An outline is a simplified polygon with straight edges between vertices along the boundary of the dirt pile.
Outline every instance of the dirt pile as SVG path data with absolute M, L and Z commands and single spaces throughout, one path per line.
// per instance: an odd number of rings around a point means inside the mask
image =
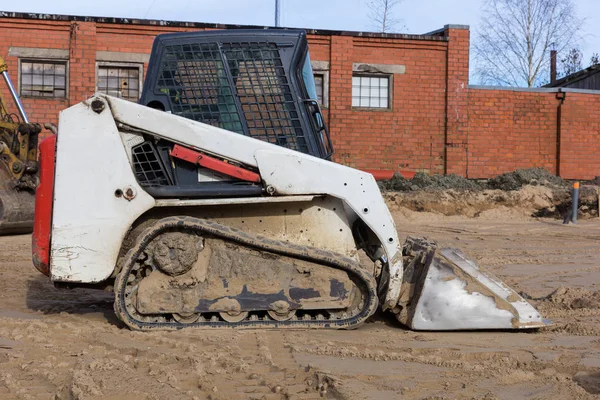
M 532 216 L 537 217 L 558 218 L 562 219 L 566 214 L 571 212 L 572 206 L 572 194 L 570 188 L 553 189 L 553 198 L 551 206 L 541 208 L 535 211 Z M 583 219 L 598 217 L 598 209 L 599 195 L 597 186 L 586 185 L 580 188 L 579 199 L 579 211 L 578 218 Z
M 382 190 L 389 191 L 398 191 L 402 192 L 422 190 L 437 191 L 441 190 L 472 191 L 492 190 L 496 189 L 506 191 L 511 191 L 518 190 L 528 185 L 537 186 L 545 186 L 553 188 L 569 188 L 571 184 L 561 178 L 553 175 L 543 168 L 534 168 L 530 169 L 523 169 L 508 173 L 503 174 L 488 180 L 471 180 L 453 174 L 445 175 L 428 175 L 422 172 L 417 172 L 412 179 L 407 179 L 397 172 L 390 180 L 379 183 Z
M 600 326 L 597 322 L 597 319 L 600 315 L 600 291 L 593 291 L 582 288 L 561 286 L 546 297 L 539 299 L 528 299 L 537 301 L 537 309 L 548 318 L 555 320 L 554 325 L 549 328 L 550 331 L 563 335 L 582 336 L 600 336 Z
M 571 209 L 571 183 L 553 175 L 542 168 L 533 168 L 503 174 L 488 180 L 470 180 L 454 175 L 429 175 L 419 172 L 411 179 L 407 179 L 399 174 L 394 175 L 391 180 L 379 183 L 390 206 L 397 211 L 429 212 L 449 216 L 457 215 L 472 217 L 486 217 L 497 218 L 504 214 L 511 217 L 540 217 L 564 219 Z M 579 218 L 584 219 L 598 217 L 598 195 L 596 186 L 588 185 L 582 187 L 580 191 Z
M 486 183 L 487 188 L 492 189 L 497 189 L 507 191 L 518 190 L 527 185 L 538 186 L 536 185 L 546 186 L 554 188 L 567 188 L 570 186 L 568 182 L 557 176 L 551 174 L 543 168 L 534 168 L 530 169 L 523 169 L 508 173 L 503 174 L 489 180 Z
M 403 192 L 412 191 L 416 191 L 424 189 L 433 190 L 447 190 L 449 189 L 467 191 L 479 191 L 485 189 L 481 183 L 452 174 L 448 175 L 428 175 L 419 171 L 412 179 L 407 179 L 397 173 L 393 176 L 391 180 L 380 183 L 380 187 L 386 191 L 398 191 Z
M 600 309 L 600 291 L 590 291 L 582 288 L 564 287 L 560 287 L 542 300 L 542 306 L 545 308 L 551 308 L 565 310 L 592 309 Z
M 498 190 L 464 191 L 451 189 L 432 192 L 427 190 L 404 192 L 390 192 L 384 193 L 388 206 L 394 211 L 399 211 L 404 214 L 413 212 L 441 214 L 447 216 L 462 216 L 487 219 L 492 218 L 510 217 L 512 219 L 527 219 L 540 210 L 547 210 L 546 215 L 556 212 L 554 191 L 548 187 L 540 186 L 526 186 L 520 190 L 507 192 Z

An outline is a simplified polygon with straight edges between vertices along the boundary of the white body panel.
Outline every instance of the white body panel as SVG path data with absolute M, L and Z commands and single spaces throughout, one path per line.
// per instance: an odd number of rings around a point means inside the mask
M 387 259 L 392 261 L 396 270 L 401 269 L 401 254 L 395 225 L 372 175 L 347 167 L 211 126 L 152 109 L 124 100 L 98 94 L 94 98 L 61 112 L 57 149 L 57 157 L 50 265 L 52 280 L 93 283 L 107 279 L 113 272 L 122 241 L 134 221 L 142 214 L 156 205 L 156 201 L 138 185 L 118 127 L 121 123 L 140 131 L 145 131 L 183 145 L 257 168 L 266 184 L 276 189 L 275 196 L 261 198 L 263 203 L 278 202 L 280 197 L 298 195 L 326 195 L 342 200 L 346 228 L 343 236 L 347 236 L 352 223 L 359 217 L 370 227 L 382 244 Z M 137 195 L 131 200 L 115 196 L 116 189 L 132 188 Z M 160 206 L 191 205 L 196 201 L 159 200 Z M 98 113 L 91 110 L 90 103 L 97 99 L 105 103 L 104 110 Z M 324 248 L 336 248 L 338 244 L 321 243 Z M 346 238 L 330 239 L 346 243 Z M 321 226 L 323 233 L 328 232 L 327 226 Z
M 93 112 L 87 104 L 81 103 L 62 112 L 59 117 L 53 210 L 50 266 L 51 280 L 60 281 L 93 283 L 105 280 L 112 274 L 121 244 L 131 224 L 143 213 L 154 206 L 155 200 L 139 186 L 132 171 L 123 142 L 109 109 L 99 114 Z M 114 195 L 118 188 L 124 192 L 129 187 L 137 193 L 132 201 Z
M 373 230 L 385 248 L 388 256 L 393 257 L 397 251 L 398 239 L 395 225 L 374 178 L 371 174 L 312 157 L 306 157 L 300 153 L 281 153 L 276 150 L 257 150 L 255 156 L 261 176 L 266 183 L 274 188 L 278 194 L 287 195 L 296 195 L 325 193 L 340 199 Z

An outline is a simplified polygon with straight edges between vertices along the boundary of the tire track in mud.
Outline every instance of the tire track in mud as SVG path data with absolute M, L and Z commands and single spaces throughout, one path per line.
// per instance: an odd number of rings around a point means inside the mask
M 585 368 L 581 367 L 582 355 L 571 351 L 571 346 L 552 346 L 548 348 L 542 345 L 522 347 L 517 345 L 504 349 L 491 349 L 480 344 L 463 344 L 451 346 L 414 346 L 416 340 L 420 345 L 424 341 L 435 341 L 436 334 L 409 334 L 404 336 L 405 347 L 397 346 L 370 344 L 365 347 L 358 343 L 349 341 L 326 343 L 308 338 L 299 339 L 292 349 L 306 359 L 314 358 L 318 362 L 335 365 L 335 360 L 344 359 L 346 364 L 356 365 L 356 369 L 364 371 L 359 378 L 363 383 L 373 384 L 380 389 L 384 387 L 406 397 L 425 399 L 456 398 L 498 399 L 491 392 L 486 393 L 485 381 L 494 392 L 506 390 L 501 388 L 529 387 L 534 386 L 540 388 L 539 398 L 594 399 L 597 393 L 594 385 L 600 385 L 600 368 Z M 402 379 L 401 375 L 386 377 L 381 375 L 381 370 L 389 370 L 401 368 L 399 374 L 412 374 L 406 371 L 414 370 L 411 384 L 399 388 L 392 381 Z M 355 375 L 340 375 L 329 372 L 332 380 L 343 387 L 356 379 Z M 343 398 L 379 398 L 374 396 L 355 397 L 357 393 L 347 392 Z M 459 393 L 468 387 L 470 391 L 464 397 Z M 362 394 L 369 388 L 362 385 Z M 375 367 L 373 361 L 382 364 Z M 435 377 L 426 375 L 431 372 Z M 517 396 L 524 396 L 521 391 Z
M 194 335 L 182 332 L 170 333 L 161 332 L 151 333 L 134 332 L 100 322 L 89 321 L 85 317 L 67 315 L 36 320 L 17 320 L 0 318 L 0 399 L 89 399 L 116 396 L 122 399 L 157 399 L 170 398 L 185 399 L 238 400 L 320 399 L 315 372 L 301 367 L 291 356 L 291 350 L 285 347 L 279 331 L 267 336 L 259 332 L 222 332 L 212 331 L 208 334 Z M 61 331 L 67 337 L 77 338 L 76 342 L 69 344 L 54 336 L 42 337 L 39 332 Z
M 283 345 L 283 333 L 279 332 L 265 333 L 259 331 L 253 332 L 242 332 L 237 339 L 238 358 L 244 362 L 244 367 L 229 374 L 228 378 L 218 377 L 207 379 L 206 384 L 212 387 L 213 392 L 208 398 L 216 400 L 244 400 L 321 399 L 321 393 L 318 387 L 314 371 L 304 369 L 291 357 L 291 350 Z
M 32 268 L 29 256 L 30 237 L 0 238 L 0 281 L 0 399 L 85 399 L 106 398 L 159 400 L 166 398 L 195 400 L 240 398 L 251 399 L 319 398 L 319 386 L 328 383 L 326 397 L 361 399 L 405 398 L 410 399 L 458 398 L 473 399 L 523 398 L 595 400 L 600 396 L 600 317 L 598 308 L 572 308 L 572 302 L 539 304 L 556 322 L 555 327 L 534 333 L 498 332 L 423 333 L 407 332 L 392 322 L 367 323 L 356 331 L 322 332 L 293 331 L 197 332 L 131 332 L 117 324 L 105 295 L 92 291 L 59 292 Z M 583 223 L 559 237 L 537 221 L 511 225 L 500 222 L 457 222 L 457 229 L 464 229 L 472 233 L 437 233 L 435 239 L 458 246 L 486 268 L 488 259 L 499 263 L 490 270 L 534 296 L 537 286 L 522 274 L 544 278 L 551 285 L 567 285 L 560 276 L 569 273 L 581 274 L 582 287 L 591 292 L 599 290 L 594 284 L 600 271 L 594 250 L 597 228 Z M 407 227 L 422 236 L 430 236 L 431 223 L 411 224 Z M 572 241 L 576 246 L 562 249 L 566 240 Z M 538 295 L 545 296 L 555 288 L 545 288 Z M 507 260 L 514 264 L 510 269 L 501 269 Z M 553 269 L 546 269 L 543 264 L 551 264 Z M 540 228 L 531 235 L 523 233 Z

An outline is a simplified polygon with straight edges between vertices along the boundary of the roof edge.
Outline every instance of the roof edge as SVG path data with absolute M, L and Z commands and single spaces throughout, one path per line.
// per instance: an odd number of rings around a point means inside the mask
M 467 89 L 482 90 L 509 91 L 516 92 L 522 92 L 545 93 L 574 93 L 589 94 L 600 95 L 600 90 L 580 89 L 571 88 L 555 87 L 541 87 L 535 88 L 517 87 L 493 86 L 469 85 Z
M 426 36 L 430 36 L 432 35 L 437 36 L 444 33 L 448 30 L 451 29 L 466 30 L 470 30 L 470 26 L 468 25 L 454 24 L 447 24 L 442 28 L 423 34 Z
M 289 27 L 279 28 L 269 26 L 226 24 L 195 22 L 181 21 L 158 20 L 134 18 L 110 17 L 84 16 L 57 14 L 31 13 L 4 11 L 0 11 L 0 18 L 16 19 L 39 20 L 62 21 L 68 22 L 72 21 L 91 22 L 112 24 L 135 25 L 169 27 L 198 28 L 225 29 L 303 29 L 309 34 L 315 35 L 344 36 L 389 39 L 426 40 L 439 41 L 447 41 L 446 37 L 425 34 L 424 35 L 393 33 L 362 32 L 360 31 L 347 31 L 320 29 L 294 28 Z
M 559 79 L 553 83 L 548 84 L 543 87 L 551 88 L 554 87 L 559 87 L 564 84 L 568 84 L 575 83 L 590 76 L 600 72 L 600 64 L 595 64 Z

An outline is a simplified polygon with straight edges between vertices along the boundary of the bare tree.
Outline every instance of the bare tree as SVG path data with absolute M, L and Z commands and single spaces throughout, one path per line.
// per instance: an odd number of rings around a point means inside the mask
M 561 70 L 560 75 L 562 77 L 570 75 L 583 69 L 583 65 L 582 63 L 583 57 L 583 53 L 577 48 L 572 48 L 567 54 L 567 55 L 560 59 L 561 66 Z
M 590 60 L 590 64 L 593 66 L 594 65 L 600 64 L 600 55 L 597 53 L 593 53 Z
M 584 21 L 578 18 L 572 0 L 485 0 L 481 25 L 474 43 L 475 74 L 483 84 L 492 84 L 506 86 L 522 86 L 533 87 L 548 81 L 550 57 L 549 52 L 553 47 L 559 52 L 575 47 Z
M 387 33 L 396 30 L 401 21 L 394 16 L 394 8 L 403 0 L 369 0 L 367 4 L 370 10 L 369 16 L 374 28 L 383 33 Z

